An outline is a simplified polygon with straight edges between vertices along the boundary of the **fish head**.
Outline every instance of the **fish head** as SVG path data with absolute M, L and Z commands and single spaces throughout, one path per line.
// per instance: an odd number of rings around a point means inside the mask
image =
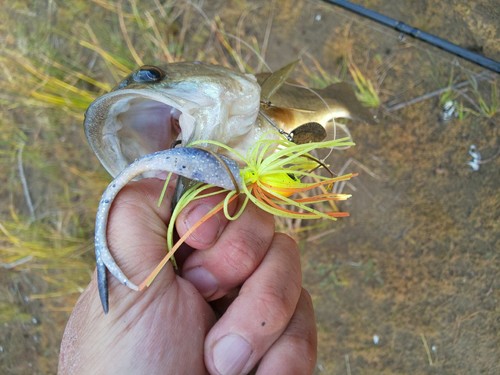
M 96 99 L 86 111 L 84 125 L 87 138 L 94 152 L 107 171 L 114 177 L 133 161 L 141 156 L 170 148 L 178 142 L 185 146 L 196 140 L 214 140 L 237 148 L 239 142 L 248 142 L 247 135 L 252 133 L 259 112 L 260 100 L 260 87 L 253 75 L 241 74 L 220 66 L 194 62 L 171 63 L 164 66 L 144 66 L 133 72 L 122 81 L 110 92 Z

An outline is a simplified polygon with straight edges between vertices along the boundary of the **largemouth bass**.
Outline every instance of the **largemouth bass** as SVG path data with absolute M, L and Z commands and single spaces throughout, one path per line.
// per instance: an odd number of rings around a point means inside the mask
M 195 140 L 217 140 L 243 153 L 264 134 L 268 137 L 279 137 L 278 127 L 283 133 L 290 133 L 305 123 L 316 123 L 326 128 L 332 119 L 341 117 L 356 118 L 369 122 L 373 122 L 373 117 L 357 100 L 351 88 L 346 83 L 336 84 L 322 90 L 312 90 L 280 82 L 270 95 L 262 98 L 260 85 L 269 80 L 270 72 L 256 75 L 238 73 L 224 67 L 195 62 L 172 63 L 162 67 L 144 66 L 130 74 L 111 91 L 94 101 L 87 110 L 84 124 L 87 137 L 93 150 L 105 168 L 114 177 L 134 160 L 144 155 L 170 148 L 179 142 L 183 147 Z M 301 128 L 309 132 L 310 127 Z

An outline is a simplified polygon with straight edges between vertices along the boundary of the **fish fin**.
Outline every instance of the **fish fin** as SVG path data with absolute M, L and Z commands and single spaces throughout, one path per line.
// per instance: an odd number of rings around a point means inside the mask
M 376 124 L 376 120 L 373 114 L 365 107 L 361 103 L 357 98 L 353 89 L 347 82 L 340 82 L 339 83 L 335 83 L 321 90 L 315 90 L 327 103 L 333 100 L 343 105 L 349 114 L 349 117 L 363 121 L 370 124 Z

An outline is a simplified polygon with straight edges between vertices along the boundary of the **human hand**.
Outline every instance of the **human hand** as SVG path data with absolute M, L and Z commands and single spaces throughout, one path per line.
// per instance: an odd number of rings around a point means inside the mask
M 110 299 L 110 312 L 104 316 L 98 295 L 95 274 L 74 308 L 63 337 L 59 365 L 59 374 L 206 374 L 243 374 L 257 367 L 257 374 L 312 374 L 316 358 L 316 333 L 313 308 L 309 295 L 302 287 L 299 254 L 296 243 L 285 235 L 275 233 L 273 216 L 249 204 L 240 218 L 229 223 L 221 212 L 206 222 L 187 239 L 186 244 L 195 251 L 184 248 L 177 255 L 181 272 L 178 276 L 169 262 L 159 274 L 151 286 L 142 292 L 132 292 L 113 278 L 109 279 Z M 113 204 L 109 218 L 108 241 L 110 249 L 121 268 L 133 281 L 142 282 L 165 254 L 166 228 L 170 215 L 170 204 L 156 205 L 164 182 L 156 179 L 146 179 L 131 184 L 122 190 Z M 222 197 L 214 196 L 190 203 L 177 219 L 177 230 L 182 237 L 186 230 L 220 201 Z M 166 196 L 174 195 L 171 189 Z

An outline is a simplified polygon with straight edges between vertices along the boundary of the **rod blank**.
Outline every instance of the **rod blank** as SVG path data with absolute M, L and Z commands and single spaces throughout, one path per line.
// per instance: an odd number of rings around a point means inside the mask
M 399 21 L 374 11 L 348 1 L 342 0 L 322 0 L 328 3 L 339 6 L 354 13 L 389 27 L 439 48 L 497 73 L 500 73 L 500 63 L 484 56 L 466 49 L 434 35 L 430 34 Z

